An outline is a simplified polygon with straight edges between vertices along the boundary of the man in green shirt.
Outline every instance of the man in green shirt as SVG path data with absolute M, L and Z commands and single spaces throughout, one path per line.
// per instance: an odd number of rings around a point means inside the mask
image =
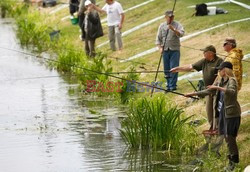
M 201 50 L 204 52 L 204 58 L 196 62 L 196 63 L 183 66 L 176 67 L 171 69 L 170 72 L 176 72 L 191 71 L 194 69 L 197 71 L 202 71 L 203 76 L 203 80 L 206 88 L 208 85 L 212 85 L 214 81 L 217 76 L 217 72 L 216 67 L 218 67 L 223 61 L 224 60 L 216 56 L 216 50 L 214 46 L 212 45 L 210 45 Z M 211 95 L 207 95 L 206 98 L 206 109 L 209 125 L 210 123 L 210 130 L 214 129 L 214 123 L 213 103 L 213 98 Z

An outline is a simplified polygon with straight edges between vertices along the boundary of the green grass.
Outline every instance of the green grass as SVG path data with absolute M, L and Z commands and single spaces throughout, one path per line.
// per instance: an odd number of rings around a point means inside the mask
M 136 54 L 144 51 L 155 46 L 154 44 L 158 26 L 166 20 L 163 19 L 130 34 L 123 38 L 124 44 L 124 51 L 120 54 L 109 51 L 109 45 L 108 44 L 98 50 L 107 55 L 107 59 L 112 60 L 112 65 L 104 57 L 102 61 L 94 61 L 86 58 L 84 54 L 84 42 L 79 40 L 79 27 L 71 25 L 70 20 L 60 21 L 62 17 L 69 15 L 68 8 L 52 15 L 48 15 L 49 9 L 42 9 L 39 13 L 34 9 L 29 12 L 34 16 L 36 12 L 42 15 L 36 19 L 36 30 L 29 29 L 29 33 L 39 33 L 35 42 L 29 40 L 29 37 L 25 38 L 29 44 L 40 44 L 39 39 L 41 34 L 42 40 L 45 40 L 45 45 L 41 47 L 41 51 L 50 47 L 49 52 L 57 52 L 60 56 L 60 60 L 66 63 L 75 64 L 79 64 L 83 67 L 87 67 L 93 69 L 97 69 L 101 71 L 110 71 L 111 66 L 114 71 L 129 71 L 131 65 L 136 65 L 130 62 L 124 63 L 111 59 L 116 57 L 125 59 Z M 223 8 L 229 12 L 228 14 L 198 17 L 191 17 L 195 10 L 191 8 L 185 8 L 188 6 L 206 2 L 210 2 L 213 0 L 177 0 L 175 11 L 175 19 L 181 22 L 185 29 L 186 35 L 227 22 L 244 18 L 249 17 L 249 10 L 234 4 L 223 4 L 215 6 Z M 226 54 L 222 48 L 222 44 L 225 38 L 229 36 L 236 38 L 238 45 L 245 54 L 250 52 L 249 40 L 247 39 L 250 32 L 250 21 L 247 21 L 226 26 L 207 32 L 185 41 L 181 43 L 183 45 L 199 49 L 211 44 L 215 45 L 219 53 Z M 167 9 L 172 9 L 174 1 L 168 1 L 156 0 L 146 5 L 125 13 L 125 20 L 123 32 L 152 19 L 159 16 L 163 15 Z M 188 99 L 168 93 L 166 97 L 180 106 L 184 108 L 185 114 L 182 116 L 187 116 L 196 115 L 192 118 L 198 119 L 202 119 L 206 118 L 204 104 L 204 100 L 193 103 L 186 103 Z M 250 118 L 245 118 L 242 122 L 242 128 L 239 133 L 240 154 L 242 161 L 239 163 L 242 168 L 248 164 L 247 159 L 250 153 L 248 152 L 249 139 L 246 135 L 250 132 L 249 125 Z M 249 71 L 250 64 L 243 61 L 244 74 L 246 75 L 243 79 L 243 85 L 242 89 L 239 93 L 239 101 L 241 105 L 245 104 L 250 102 Z M 181 47 L 181 65 L 186 64 L 191 64 L 204 57 L 202 52 L 197 51 Z M 155 52 L 132 61 L 136 62 L 145 63 L 146 70 L 156 70 L 160 55 L 159 52 Z M 61 37 L 59 45 L 52 44 L 42 36 L 44 29 L 41 24 L 45 24 L 48 28 L 61 29 Z M 186 80 L 178 82 L 178 92 L 185 93 L 194 91 Z M 119 0 L 125 10 L 137 4 L 144 2 L 143 0 Z M 137 81 L 153 82 L 155 74 L 141 74 Z M 85 72 L 82 70 L 73 70 L 62 65 L 56 67 L 63 71 L 69 71 L 77 74 Z M 97 40 L 97 45 L 107 40 L 107 26 L 103 25 L 105 35 Z M 132 94 L 135 99 L 149 96 L 151 93 Z M 122 95 L 118 94 L 119 99 L 127 101 L 131 99 L 131 95 Z M 206 123 L 196 129 L 199 134 L 208 125 Z M 105 75 L 98 78 L 94 75 L 94 79 L 106 81 Z M 159 74 L 158 80 L 164 82 L 163 74 Z M 141 65 L 137 65 L 134 70 L 145 70 L 140 68 Z M 104 1 L 98 0 L 101 8 L 104 4 Z M 249 4 L 249 0 L 238 0 L 242 2 Z M 22 17 L 21 13 L 24 13 L 23 10 L 18 11 L 19 17 Z M 224 160 L 221 160 L 221 167 L 225 164 Z M 244 107 L 243 111 L 249 110 L 249 107 Z M 159 97 L 163 93 L 154 93 Z M 84 78 L 79 77 L 80 81 L 84 81 Z M 214 165 L 207 163 L 206 167 Z M 101 64 L 107 62 L 108 66 Z M 107 15 L 101 15 L 103 19 Z M 81 82 L 84 90 L 84 82 Z M 27 26 L 31 29 L 34 26 Z M 124 74 L 124 78 L 129 77 Z M 180 73 L 181 76 L 186 73 Z M 11 11 L 12 8 L 7 8 Z M 72 49 L 76 52 L 70 50 Z
M 131 147 L 136 148 L 147 149 L 151 148 L 154 150 L 162 149 L 160 150 L 175 150 L 179 152 L 184 151 L 189 152 L 193 152 L 196 143 L 195 137 L 196 135 L 193 129 L 187 125 L 187 121 L 188 121 L 190 117 L 187 118 L 183 117 L 183 110 L 171 105 L 166 103 L 168 101 L 163 97 L 158 97 L 153 98 L 144 98 L 136 100 L 137 101 L 132 100 L 129 107 L 128 116 L 122 123 L 123 128 L 120 130 L 122 135 L 124 139 Z

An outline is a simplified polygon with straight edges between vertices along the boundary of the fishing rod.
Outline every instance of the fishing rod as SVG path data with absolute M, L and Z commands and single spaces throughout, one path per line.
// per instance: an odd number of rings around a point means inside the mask
M 43 59 L 47 61 L 57 62 L 55 63 L 57 63 L 66 65 L 72 67 L 85 70 L 86 71 L 88 71 L 94 73 L 108 76 L 114 78 L 118 79 L 132 83 L 134 83 L 144 86 L 149 87 L 155 89 L 161 90 L 167 92 L 165 93 L 169 92 L 174 94 L 179 95 L 186 97 L 185 94 L 184 94 L 177 92 L 164 89 L 163 88 L 152 85 L 147 84 L 136 81 L 134 81 L 120 77 L 110 74 L 97 71 L 96 71 L 86 68 L 79 66 L 77 66 L 73 64 L 69 64 L 57 61 L 57 60 L 50 59 L 45 57 L 40 57 Z M 191 96 L 188 97 L 199 100 L 199 98 Z M 32 56 L 36 57 L 38 57 L 34 55 L 29 53 L 24 52 L 26 54 L 28 54 Z M 16 52 L 23 53 L 23 52 L 17 50 L 16 51 Z M 11 51 L 13 50 L 9 49 L 7 50 L 11 50 Z M 1 46 L 0 48 L 2 48 Z
M 235 59 L 246 62 L 250 63 L 250 61 L 249 60 L 245 60 L 231 57 L 227 57 L 229 56 L 223 54 L 215 53 L 217 55 L 229 58 L 234 59 Z M 198 49 L 186 46 L 180 45 L 184 48 L 200 51 L 204 51 L 202 49 Z
M 199 92 L 198 91 L 192 82 L 188 79 L 187 78 L 188 81 L 191 85 L 195 91 L 195 92 Z
M 156 73 L 157 71 L 134 71 L 134 72 L 132 71 L 128 72 L 122 71 L 120 72 L 116 72 L 106 73 L 109 74 L 119 74 L 117 75 L 121 74 L 125 74 L 140 73 Z M 29 53 L 22 51 L 17 50 L 4 47 L 2 47 L 0 46 L 1 49 L 3 49 L 16 52 L 21 53 L 27 55 L 29 55 L 35 57 L 41 58 L 41 56 L 30 53 Z M 158 71 L 160 72 L 166 72 L 170 73 L 170 71 L 168 70 L 164 71 Z
M 163 57 L 164 49 L 166 44 L 167 38 L 169 31 L 169 27 L 166 32 L 166 34 L 164 42 L 162 49 L 162 50 L 159 61 L 157 68 L 157 71 L 155 77 L 154 82 L 156 82 L 158 76 L 158 72 L 160 67 L 161 61 Z M 175 0 L 173 7 L 172 12 L 173 13 L 171 17 L 173 17 L 175 7 L 176 3 L 177 0 Z M 151 94 L 151 98 L 154 92 L 154 89 L 152 89 Z M 169 24 L 167 25 L 171 24 L 172 21 L 170 17 L 170 22 L 166 24 Z
M 127 79 L 120 77 L 114 75 L 101 72 L 92 70 L 87 68 L 82 67 L 71 64 L 69 64 L 57 61 L 58 60 L 49 59 L 44 57 L 42 58 L 48 61 L 52 61 L 58 63 L 59 63 L 70 66 L 75 68 L 82 69 L 86 71 L 92 72 L 98 74 L 104 75 L 118 79 L 132 83 L 134 83 L 144 86 L 149 87 L 155 89 L 161 90 L 167 92 L 165 93 L 169 92 L 174 94 L 179 95 L 186 97 L 185 94 L 180 93 L 178 92 L 172 91 L 165 89 L 163 89 L 163 88 L 152 85 L 147 84 L 132 80 Z M 191 96 L 188 97 L 198 100 L 199 100 L 199 98 Z
M 16 81 L 30 80 L 37 79 L 52 78 L 63 77 L 59 75 L 55 75 L 57 76 L 43 76 L 33 77 L 25 78 L 15 79 L 11 80 L 13 79 L 7 80 L 0 80 L 0 82 L 3 82 Z M 62 76 L 71 77 L 76 76 L 76 77 L 80 76 L 93 75 L 97 75 L 95 74 L 88 74 L 84 73 L 86 74 L 75 74 L 77 75 L 71 74 L 69 75 L 65 74 Z M 114 72 L 112 73 L 105 73 L 108 74 L 120 74 L 120 72 Z M 131 72 L 124 72 L 124 74 L 129 73 Z M 136 72 L 132 72 L 130 73 L 134 73 Z M 143 72 L 144 74 L 144 71 L 140 71 Z M 146 70 L 145 72 L 147 72 Z
M 127 59 L 120 58 L 116 57 L 107 57 L 109 58 L 117 60 L 125 60 L 123 61 L 128 62 L 138 64 L 145 66 L 145 65 L 148 66 L 150 66 L 145 63 L 132 61 L 127 61 Z

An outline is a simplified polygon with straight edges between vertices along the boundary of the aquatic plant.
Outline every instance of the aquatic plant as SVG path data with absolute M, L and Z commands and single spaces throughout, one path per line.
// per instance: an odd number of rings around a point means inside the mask
M 120 92 L 119 93 L 120 100 L 122 104 L 124 104 L 128 103 L 129 100 L 133 94 L 137 92 L 136 89 L 136 87 L 133 87 L 133 83 L 126 81 L 126 80 L 133 81 L 138 81 L 139 77 L 139 75 L 135 73 L 131 73 L 136 71 L 135 65 L 131 66 L 129 72 L 132 72 L 130 73 L 125 77 L 122 78 L 126 79 L 123 81 L 121 82 L 123 82 L 122 91 Z
M 165 98 L 162 96 L 159 97 L 157 96 L 153 98 L 142 98 L 135 101 L 131 99 L 129 106 L 129 110 L 127 118 L 122 121 L 122 128 L 120 131 L 122 137 L 128 145 L 134 148 L 138 148 L 145 149 L 151 148 L 155 150 L 158 149 L 168 150 L 187 151 L 193 151 L 195 146 L 194 142 L 196 134 L 191 127 L 187 125 L 187 121 L 191 118 L 189 117 L 183 117 L 183 110 L 178 108 L 177 106 L 171 106 L 171 104 L 167 104 Z
M 50 40 L 48 32 L 49 27 L 45 23 L 41 22 L 44 21 L 41 15 L 37 12 L 33 11 L 32 13 L 24 13 L 20 16 L 16 17 L 16 23 L 18 28 L 17 32 L 17 36 L 20 40 L 21 45 L 28 47 L 31 46 L 38 52 L 42 52 L 48 50 L 48 49 L 50 46 Z
M 0 3 L 0 7 L 1 17 L 4 18 L 8 12 L 9 13 L 11 14 L 13 7 L 16 3 L 18 1 L 14 0 L 9 1 L 11 0 L 1 0 Z

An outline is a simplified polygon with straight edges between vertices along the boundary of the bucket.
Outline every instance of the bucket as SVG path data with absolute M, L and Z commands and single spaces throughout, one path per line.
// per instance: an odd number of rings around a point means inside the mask
M 208 15 L 216 15 L 216 7 L 214 6 L 212 7 L 207 7 L 208 13 Z
M 72 25 L 74 25 L 78 24 L 79 20 L 78 18 L 73 17 L 71 18 L 70 18 Z

